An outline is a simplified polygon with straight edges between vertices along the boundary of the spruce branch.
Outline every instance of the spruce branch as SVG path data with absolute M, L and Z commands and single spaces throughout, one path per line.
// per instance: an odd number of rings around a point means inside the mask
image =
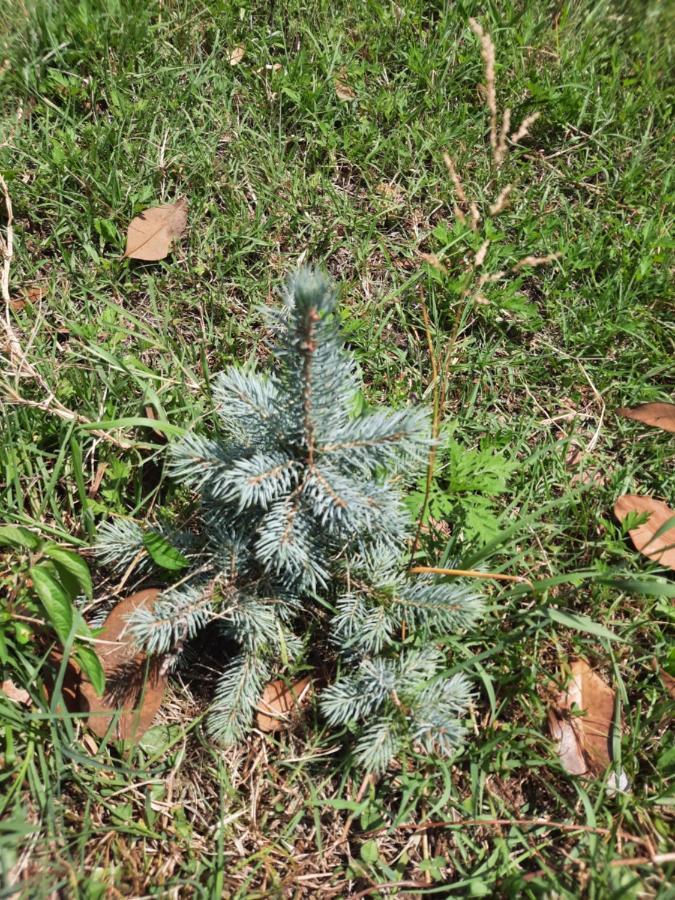
M 190 570 L 160 594 L 152 607 L 136 610 L 129 622 L 135 640 L 146 652 L 179 662 L 191 639 L 210 624 L 240 649 L 235 659 L 225 658 L 209 719 L 209 731 L 218 739 L 233 742 L 247 733 L 266 681 L 310 649 L 337 664 L 338 676 L 321 694 L 320 707 L 330 725 L 348 725 L 358 733 L 354 757 L 372 771 L 382 772 L 397 753 L 415 744 L 436 753 L 451 753 L 461 739 L 463 707 L 471 701 L 468 681 L 444 677 L 446 661 L 435 640 L 451 631 L 471 627 L 483 610 L 483 599 L 463 583 L 444 583 L 427 574 L 413 579 L 406 570 L 406 549 L 412 526 L 402 499 L 407 479 L 416 480 L 435 444 L 427 412 L 417 409 L 379 409 L 355 414 L 356 364 L 340 342 L 335 293 L 325 275 L 304 269 L 288 280 L 283 307 L 268 314 L 275 340 L 273 371 L 267 376 L 233 367 L 216 378 L 213 392 L 221 432 L 214 437 L 191 432 L 170 448 L 169 473 L 199 496 L 200 510 L 195 533 L 176 538 L 189 543 Z M 122 521 L 100 528 L 99 553 L 105 562 L 120 569 L 136 563 L 149 573 L 152 562 L 144 548 L 148 537 L 136 523 Z

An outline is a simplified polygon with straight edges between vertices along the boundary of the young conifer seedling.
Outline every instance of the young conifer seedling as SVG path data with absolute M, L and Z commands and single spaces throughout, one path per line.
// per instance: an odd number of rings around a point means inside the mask
M 471 697 L 470 683 L 462 674 L 445 678 L 446 657 L 434 642 L 443 634 L 472 626 L 482 611 L 482 598 L 462 583 L 441 583 L 429 576 L 405 575 L 411 525 L 402 501 L 402 491 L 425 467 L 430 441 L 427 414 L 415 409 L 355 412 L 359 384 L 354 357 L 344 349 L 339 335 L 335 292 L 324 274 L 303 269 L 288 280 L 282 308 L 268 315 L 275 338 L 275 364 L 266 376 L 233 366 L 217 378 L 214 391 L 221 436 L 217 438 L 191 433 L 170 448 L 170 471 L 174 478 L 190 487 L 200 498 L 200 530 L 196 535 L 163 535 L 185 551 L 191 566 L 176 584 L 162 591 L 152 608 L 137 610 L 129 624 L 138 645 L 150 654 L 179 656 L 186 642 L 213 621 L 241 650 L 234 659 L 225 660 L 208 722 L 213 736 L 229 743 L 246 734 L 267 681 L 321 647 L 323 659 L 334 661 L 337 676 L 320 695 L 320 707 L 330 725 L 349 726 L 356 734 L 356 757 L 366 768 L 380 772 L 407 744 L 447 755 L 457 750 L 465 731 L 461 721 Z M 132 522 L 103 525 L 98 546 L 103 561 L 123 570 L 147 547 L 148 536 Z

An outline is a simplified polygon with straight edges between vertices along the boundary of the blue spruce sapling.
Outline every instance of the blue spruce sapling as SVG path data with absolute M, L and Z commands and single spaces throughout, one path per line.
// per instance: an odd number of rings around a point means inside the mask
M 367 768 L 381 772 L 404 745 L 413 743 L 430 752 L 453 753 L 463 737 L 462 717 L 471 698 L 470 685 L 462 674 L 444 678 L 445 656 L 433 643 L 438 636 L 473 625 L 482 610 L 482 598 L 462 583 L 441 583 L 428 576 L 407 578 L 404 558 L 411 525 L 402 502 L 402 488 L 424 468 L 430 442 L 428 418 L 423 411 L 382 409 L 355 414 L 355 396 L 359 387 L 355 363 L 340 341 L 334 289 L 324 275 L 305 269 L 288 279 L 282 308 L 268 314 L 275 339 L 276 364 L 267 376 L 233 366 L 217 378 L 214 391 L 222 439 L 191 433 L 170 448 L 170 474 L 199 494 L 201 506 L 199 534 L 163 535 L 182 549 L 191 563 L 187 574 L 160 594 L 152 609 L 137 610 L 129 622 L 135 640 L 147 653 L 179 656 L 186 641 L 212 622 L 240 647 L 240 654 L 225 663 L 208 722 L 214 737 L 234 741 L 248 730 L 265 684 L 282 669 L 282 661 L 298 661 L 309 642 L 337 664 L 338 676 L 321 694 L 320 707 L 330 724 L 352 726 L 357 732 L 356 756 Z M 139 557 L 150 568 L 152 560 L 142 551 L 148 540 L 138 525 L 125 521 L 101 527 L 99 546 L 103 561 L 122 570 Z

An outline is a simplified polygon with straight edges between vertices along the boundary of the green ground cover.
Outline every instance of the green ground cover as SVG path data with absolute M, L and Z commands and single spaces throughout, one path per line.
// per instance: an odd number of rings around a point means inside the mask
M 17 357 L 5 341 L 0 376 L 0 517 L 89 554 L 98 521 L 119 514 L 151 519 L 162 506 L 178 517 L 190 501 L 163 478 L 164 431 L 198 422 L 210 413 L 210 376 L 232 362 L 264 361 L 267 344 L 260 310 L 300 259 L 323 265 L 340 284 L 343 328 L 361 363 L 366 403 L 433 402 L 434 382 L 421 297 L 428 309 L 433 350 L 449 363 L 444 381 L 446 441 L 439 452 L 430 505 L 438 536 L 426 535 L 420 560 L 519 574 L 535 585 L 494 583 L 487 622 L 477 633 L 448 639 L 451 665 L 474 676 L 480 689 L 471 742 L 452 763 L 411 761 L 360 791 L 362 777 L 314 709 L 289 732 L 222 750 L 201 731 L 207 694 L 185 679 L 174 680 L 158 726 L 136 747 L 95 746 L 72 718 L 51 712 L 37 686 L 40 663 L 25 646 L 9 673 L 34 695 L 31 709 L 0 699 L 4 746 L 0 776 L 0 866 L 7 896 L 211 896 L 667 896 L 674 862 L 652 856 L 671 853 L 673 739 L 668 733 L 669 700 L 656 668 L 672 663 L 672 583 L 635 552 L 612 515 L 614 500 L 626 491 L 674 499 L 673 435 L 616 417 L 615 408 L 673 395 L 672 244 L 672 11 L 666 3 L 389 2 L 325 3 L 194 0 L 0 0 L 0 164 L 15 212 L 8 318 L 37 377 L 16 377 Z M 562 771 L 545 728 L 551 680 L 582 654 L 616 687 L 625 728 L 615 746 L 631 792 L 614 794 L 604 779 L 580 781 Z M 122 261 L 126 225 L 143 208 L 180 197 L 189 198 L 189 232 L 172 255 L 158 264 Z M 518 122 L 535 111 L 541 116 L 499 170 L 491 162 L 479 47 L 467 17 L 477 16 L 497 44 L 497 97 Z M 559 257 L 467 293 L 467 265 L 487 237 L 486 273 L 509 268 L 528 255 Z M 457 224 L 444 152 L 449 152 L 483 218 L 476 232 Z M 506 185 L 513 184 L 509 207 L 492 220 L 484 211 Z M 97 571 L 93 614 L 117 587 Z M 11 591 L 15 562 L 0 557 L 0 590 Z M 465 822 L 416 832 L 417 822 Z M 442 256 L 444 274 L 419 254 Z M 58 416 L 58 402 L 87 422 Z M 418 510 L 422 484 L 409 502 Z

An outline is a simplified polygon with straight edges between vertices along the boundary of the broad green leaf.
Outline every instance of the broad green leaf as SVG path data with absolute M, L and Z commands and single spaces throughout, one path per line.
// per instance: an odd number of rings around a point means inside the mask
M 58 563 L 51 560 L 47 560 L 43 564 L 48 570 L 52 576 L 62 586 L 72 603 L 82 594 L 81 585 L 75 576 L 69 571 Z
M 35 589 L 49 620 L 62 643 L 66 643 L 70 635 L 73 625 L 73 606 L 65 590 L 47 570 L 44 566 L 38 565 L 30 568 L 29 573 Z
M 105 684 L 105 674 L 101 663 L 97 655 L 93 649 L 87 645 L 82 644 L 78 644 L 74 651 L 74 655 L 99 696 L 103 695 Z
M 549 617 L 554 621 L 567 627 L 582 631 L 607 640 L 624 640 L 600 624 L 595 622 L 587 616 L 580 614 L 567 613 L 555 608 L 549 608 L 547 611 Z
M 76 553 L 72 551 L 66 550 L 53 543 L 48 543 L 42 548 L 42 552 L 60 566 L 73 575 L 81 587 L 84 594 L 91 600 L 93 593 L 93 588 L 91 576 L 86 562 Z
M 99 633 L 97 628 L 94 633 L 92 631 L 79 610 L 74 606 L 74 613 L 75 633 L 77 637 L 92 638 L 95 633 Z
M 182 727 L 176 724 L 168 725 L 163 724 L 152 727 L 143 735 L 139 741 L 139 746 L 147 753 L 157 758 L 168 751 L 185 733 Z
M 379 848 L 376 841 L 374 839 L 370 839 L 363 844 L 360 849 L 360 856 L 363 861 L 369 864 L 375 864 L 379 859 Z
M 39 538 L 27 529 L 19 526 L 8 525 L 0 527 L 0 545 L 5 546 L 9 546 L 20 549 L 36 550 L 40 543 Z
M 630 577 L 620 577 L 616 578 L 602 578 L 598 580 L 627 593 L 634 594 L 657 597 L 663 597 L 667 599 L 675 599 L 675 584 L 665 579 L 652 578 L 650 579 L 645 579 Z
M 143 543 L 154 562 L 160 567 L 170 571 L 176 571 L 184 568 L 189 565 L 189 562 L 181 552 L 173 546 L 162 536 L 156 532 L 149 532 L 144 535 Z

